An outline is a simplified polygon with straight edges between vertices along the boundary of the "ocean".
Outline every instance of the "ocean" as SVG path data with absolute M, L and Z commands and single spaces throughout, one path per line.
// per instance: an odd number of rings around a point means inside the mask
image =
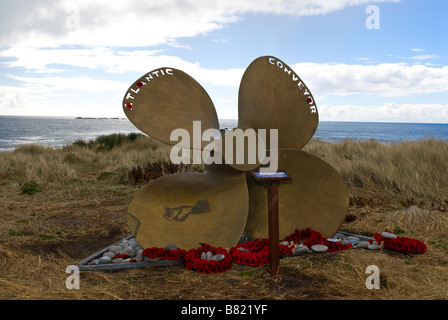
M 46 146 L 59 147 L 69 144 L 79 139 L 86 141 L 93 140 L 99 136 L 115 133 L 129 133 L 133 132 L 142 133 L 126 118 L 85 118 L 41 117 L 13 116 L 0 116 L 0 151 L 11 150 L 25 144 L 38 144 Z M 448 124 L 387 123 L 343 122 L 337 122 L 321 121 L 313 138 L 331 142 L 338 141 L 348 138 L 358 140 L 365 140 L 374 139 L 380 142 L 395 142 L 407 140 L 417 140 L 432 137 L 436 139 L 443 139 L 448 141 Z M 220 120 L 220 128 L 233 128 L 237 126 L 237 120 Z

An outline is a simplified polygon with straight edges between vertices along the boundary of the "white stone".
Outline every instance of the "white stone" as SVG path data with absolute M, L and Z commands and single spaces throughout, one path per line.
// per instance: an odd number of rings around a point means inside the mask
M 382 237 L 390 239 L 396 239 L 397 237 L 398 236 L 394 234 L 389 232 L 382 232 Z
M 371 244 L 367 241 L 363 241 L 359 242 L 356 246 L 356 248 L 366 248 Z
M 112 258 L 108 256 L 104 256 L 100 258 L 99 257 L 98 263 L 101 264 L 106 264 L 111 262 L 112 260 Z
M 285 241 L 280 242 L 281 245 L 289 246 L 289 242 Z
M 225 255 L 223 254 L 218 254 L 213 256 L 212 256 L 210 260 L 221 261 L 225 258 Z
M 127 245 L 134 249 L 134 250 L 138 248 L 139 246 L 138 242 L 134 239 L 129 239 L 127 243 Z
M 143 249 L 139 249 L 136 254 L 136 257 L 135 257 L 137 261 L 137 262 L 141 262 L 143 260 L 143 256 L 142 255 Z
M 368 249 L 373 250 L 378 250 L 379 248 L 378 244 L 369 244 L 367 247 Z
M 349 236 L 345 238 L 350 241 L 351 240 L 358 241 L 361 239 L 359 237 L 353 236 Z
M 171 250 L 174 251 L 178 249 L 174 244 L 168 244 L 165 248 L 166 252 L 167 251 Z
M 136 253 L 134 249 L 130 247 L 127 247 L 122 250 L 120 250 L 120 254 L 126 254 L 129 256 L 127 257 L 134 258 L 136 254 Z
M 212 252 L 207 252 L 205 255 L 205 260 L 210 261 L 213 256 Z
M 326 252 L 328 249 L 329 248 L 325 245 L 316 244 L 316 245 L 311 246 L 311 249 L 316 252 L 323 253 L 321 252 Z
M 117 253 L 122 250 L 124 249 L 122 248 L 124 247 L 120 246 L 116 245 L 118 246 L 112 246 L 109 250 L 110 252 Z
M 102 255 L 105 257 L 107 257 L 114 258 L 116 254 L 113 252 L 107 251 L 109 252 L 106 252 Z
M 123 258 L 117 258 L 115 259 L 114 259 L 110 262 L 115 263 L 121 263 L 123 260 Z
M 303 245 L 298 245 L 300 246 L 295 247 L 294 250 L 295 253 L 301 253 L 308 252 L 310 251 L 308 247 Z

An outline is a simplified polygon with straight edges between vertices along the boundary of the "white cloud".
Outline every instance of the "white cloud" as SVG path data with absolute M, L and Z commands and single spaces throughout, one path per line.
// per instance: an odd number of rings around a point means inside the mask
M 423 52 L 427 50 L 420 48 L 413 48 L 409 50 L 412 50 L 410 51 L 417 52 Z
M 66 0 L 34 0 L 28 1 L 1 2 L 0 7 L 0 47 L 19 45 L 37 47 L 51 47 L 64 45 L 111 46 L 140 47 L 161 44 L 178 44 L 179 39 L 208 33 L 225 27 L 229 24 L 241 20 L 247 13 L 302 16 L 327 14 L 351 6 L 381 2 L 395 2 L 399 0 L 341 0 L 325 1 L 307 0 L 301 1 L 279 0 L 244 0 L 236 1 L 220 0 L 208 1 L 188 0 L 134 1 L 116 0 L 112 1 L 100 0 L 93 1 L 87 0 L 70 1 Z
M 98 69 L 103 72 L 119 74 L 134 73 L 138 77 L 154 69 L 165 66 L 179 69 L 187 73 L 199 82 L 223 86 L 238 87 L 245 68 L 209 69 L 202 67 L 199 63 L 189 62 L 175 56 L 165 55 L 155 50 L 114 51 L 110 48 L 98 47 L 94 48 L 72 49 L 51 48 L 43 49 L 24 47 L 8 48 L 0 53 L 0 56 L 12 60 L 2 63 L 7 67 L 21 67 L 31 72 L 48 73 L 61 72 L 65 69 L 72 73 L 74 68 Z M 367 65 L 335 63 L 300 63 L 291 65 L 295 71 L 307 84 L 316 96 L 335 95 L 342 96 L 363 94 L 389 97 L 404 96 L 419 93 L 429 93 L 446 91 L 448 87 L 448 66 L 439 67 L 429 64 L 424 65 L 418 64 L 394 63 L 371 64 Z M 74 83 L 53 76 L 43 80 L 36 77 L 21 77 L 15 79 L 27 82 L 37 82 L 60 86 L 57 82 L 73 84 L 77 87 L 90 88 L 82 82 L 90 83 L 88 79 L 80 78 L 74 79 Z M 111 84 L 114 89 L 116 84 Z
M 422 54 L 424 55 L 419 55 L 411 57 L 411 59 L 418 60 L 423 60 L 438 59 L 439 57 L 438 55 L 434 54 Z
M 28 104 L 28 99 L 24 90 L 17 88 L 4 86 L 0 86 L 0 110 L 4 111 L 6 110 L 25 109 Z
M 0 52 L 0 57 L 16 59 L 3 64 L 7 67 L 20 67 L 34 73 L 47 73 L 62 72 L 61 65 L 64 65 L 66 70 L 72 72 L 73 68 L 101 69 L 107 73 L 123 74 L 129 72 L 136 73 L 137 78 L 147 72 L 164 66 L 179 69 L 187 73 L 200 82 L 206 82 L 218 85 L 227 86 L 237 86 L 243 74 L 244 69 L 235 68 L 227 69 L 209 69 L 203 68 L 197 63 L 188 62 L 178 57 L 160 54 L 154 50 L 116 51 L 109 48 L 102 47 L 78 49 L 68 49 L 52 48 L 42 49 L 26 47 L 15 47 Z M 19 79 L 26 82 L 26 76 Z M 58 68 L 54 68 L 53 65 L 58 65 Z
M 295 72 L 301 77 L 316 96 L 337 95 L 337 96 L 360 95 L 376 95 L 386 97 L 390 97 L 409 96 L 414 94 L 418 94 L 440 92 L 444 92 L 448 90 L 448 66 L 438 68 L 417 64 L 411 65 L 403 63 L 386 63 L 374 65 L 352 65 L 337 63 L 299 63 L 291 66 Z
M 25 83 L 25 87 L 34 91 L 38 90 L 46 92 L 52 92 L 60 90 L 66 90 L 85 91 L 93 93 L 114 92 L 120 91 L 125 92 L 129 86 L 127 83 L 100 79 L 95 79 L 83 76 L 67 78 L 68 77 L 23 77 L 11 75 L 7 75 L 8 77 Z
M 320 120 L 325 121 L 347 121 L 370 122 L 397 122 L 420 123 L 448 123 L 448 104 L 408 104 L 386 103 L 382 105 L 365 106 L 355 105 L 323 105 L 319 106 L 319 112 Z

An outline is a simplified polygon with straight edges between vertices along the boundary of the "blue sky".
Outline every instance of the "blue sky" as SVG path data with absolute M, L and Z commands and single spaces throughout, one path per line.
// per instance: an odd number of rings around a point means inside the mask
M 244 70 L 256 57 L 273 55 L 287 63 L 303 79 L 314 95 L 321 121 L 368 121 L 448 123 L 448 0 L 390 0 L 374 1 L 352 0 L 302 1 L 280 0 L 245 0 L 235 1 L 221 0 L 111 1 L 23 0 L 13 1 L 0 0 L 0 115 L 111 117 L 125 117 L 121 104 L 123 96 L 130 85 L 144 73 L 162 67 L 178 68 L 194 77 L 211 96 L 220 119 L 236 119 L 238 108 L 238 88 Z M 376 23 L 379 28 L 367 28 L 366 20 Z M 371 5 L 375 6 L 375 11 L 365 11 Z

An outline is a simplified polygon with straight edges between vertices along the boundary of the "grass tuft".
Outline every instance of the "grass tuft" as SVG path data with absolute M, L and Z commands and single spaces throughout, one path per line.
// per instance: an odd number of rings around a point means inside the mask
M 21 188 L 21 190 L 20 194 L 25 194 L 32 195 L 38 192 L 41 192 L 42 190 L 40 186 L 37 182 L 33 181 L 26 181 Z

